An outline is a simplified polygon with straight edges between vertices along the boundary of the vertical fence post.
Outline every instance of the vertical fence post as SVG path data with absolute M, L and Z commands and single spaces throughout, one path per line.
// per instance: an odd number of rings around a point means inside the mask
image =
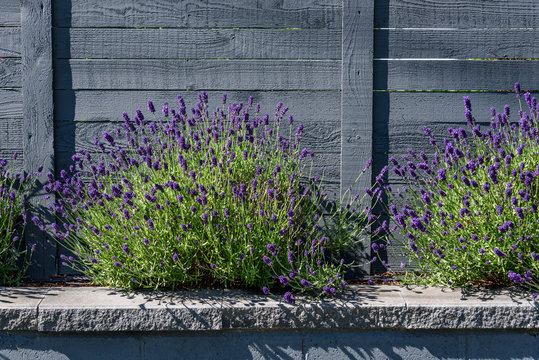
M 342 23 L 342 67 L 341 124 L 341 195 L 352 186 L 352 194 L 359 193 L 363 195 L 365 187 L 371 187 L 371 173 L 370 168 L 357 183 L 355 181 L 366 163 L 372 156 L 373 66 L 374 8 L 374 0 L 343 0 Z M 370 240 L 365 246 L 364 258 L 368 258 L 370 253 Z M 362 270 L 366 273 L 370 274 L 370 264 L 366 263 Z
M 23 111 L 23 127 L 24 169 L 28 172 L 36 172 L 39 166 L 43 164 L 43 174 L 50 172 L 54 173 L 54 138 L 53 105 L 52 41 L 51 14 L 51 0 L 21 0 L 22 75 Z M 56 273 L 56 246 L 53 240 L 40 231 L 30 220 L 32 216 L 38 216 L 47 224 L 54 220 L 53 215 L 47 212 L 47 207 L 53 200 L 44 201 L 42 187 L 47 177 L 43 176 L 39 180 L 36 189 L 29 199 L 32 207 L 25 236 L 27 244 L 36 244 L 29 273 L 30 278 L 37 280 L 46 280 Z

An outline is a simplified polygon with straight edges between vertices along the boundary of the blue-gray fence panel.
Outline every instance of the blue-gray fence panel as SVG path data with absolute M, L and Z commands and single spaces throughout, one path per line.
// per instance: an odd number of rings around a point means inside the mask
M 508 92 L 516 80 L 527 90 L 539 90 L 539 44 L 539 10 L 536 0 L 462 0 L 450 2 L 444 0 L 290 1 L 277 2 L 238 0 L 227 2 L 195 0 L 109 0 L 48 0 L 40 4 L 25 0 L 3 0 L 0 9 L 0 157 L 9 157 L 15 151 L 21 152 L 17 166 L 29 170 L 41 161 L 52 171 L 68 167 L 72 153 L 79 148 L 89 149 L 94 135 L 119 125 L 123 110 L 131 113 L 151 99 L 157 102 L 172 101 L 179 92 L 193 103 L 199 90 L 208 90 L 212 101 L 218 102 L 220 93 L 226 90 L 231 100 L 244 101 L 250 94 L 270 113 L 278 101 L 286 102 L 298 123 L 305 125 L 304 145 L 317 153 L 315 172 L 325 170 L 331 194 L 336 197 L 352 184 L 367 159 L 374 156 L 374 169 L 353 187 L 356 192 L 367 186 L 391 155 L 400 155 L 406 147 L 428 151 L 428 146 L 422 135 L 422 126 L 430 126 L 441 138 L 448 126 L 464 126 L 461 96 L 470 94 L 477 118 L 488 117 L 488 107 L 515 103 Z M 31 271 L 34 278 L 45 277 L 55 272 L 56 246 L 43 238 L 40 244 L 49 248 L 36 258 L 42 266 Z M 400 263 L 399 257 L 389 257 L 390 263 Z M 388 181 L 398 184 L 391 175 Z

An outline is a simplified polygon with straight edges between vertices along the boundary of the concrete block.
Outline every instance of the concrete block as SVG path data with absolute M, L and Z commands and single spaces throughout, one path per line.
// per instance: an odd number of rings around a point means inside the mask
M 539 305 L 531 300 L 531 296 L 518 290 L 506 289 L 494 289 L 472 290 L 454 289 L 439 287 L 427 287 L 415 286 L 413 287 L 403 287 L 400 291 L 407 306 L 401 313 L 399 319 L 400 323 L 396 324 L 409 329 L 471 329 L 475 328 L 482 329 L 505 328 L 539 328 Z
M 37 310 L 39 303 L 43 300 L 44 296 L 48 289 L 44 288 L 22 287 L 0 287 L 0 330 L 37 330 Z
M 88 288 L 56 288 L 49 292 L 39 307 L 38 331 L 150 331 L 195 330 L 217 330 L 221 328 L 221 307 L 214 291 L 195 290 L 171 293 L 163 292 L 127 292 L 115 289 L 86 287 Z
M 467 340 L 467 359 L 510 359 L 533 360 L 539 358 L 539 334 L 535 331 L 527 331 L 523 330 L 517 331 L 508 331 L 487 330 L 483 331 L 473 331 L 468 333 Z
M 428 360 L 441 359 L 465 359 L 465 335 L 441 331 L 437 332 L 392 330 L 365 330 L 367 331 L 326 332 L 305 337 L 304 348 L 305 358 L 310 360 L 321 359 L 343 360 L 348 359 L 396 359 L 411 360 L 424 359 Z
M 302 335 L 288 332 L 284 333 L 279 331 L 266 332 L 258 331 L 222 331 L 205 333 L 203 337 L 199 334 L 185 333 L 177 335 L 152 335 L 144 336 L 140 339 L 144 342 L 142 359 L 152 360 L 157 359 L 169 359 L 173 358 L 190 359 L 276 359 L 302 359 Z
M 252 328 L 284 328 L 288 329 L 303 328 L 355 328 L 378 327 L 386 323 L 387 318 L 395 316 L 391 309 L 404 307 L 404 302 L 399 293 L 399 288 L 372 286 L 353 287 L 338 297 L 323 299 L 314 299 L 304 296 L 296 296 L 296 305 L 289 305 L 280 298 L 255 294 L 239 290 L 228 290 L 224 292 L 223 303 L 223 328 L 239 329 Z
M 0 359 L 21 360 L 33 359 L 48 360 L 56 360 L 89 359 L 102 360 L 114 358 L 123 359 L 140 359 L 140 342 L 137 336 L 110 336 L 106 334 L 92 334 L 90 337 L 83 334 L 61 334 L 59 333 L 47 334 L 35 332 L 13 333 L 0 333 Z

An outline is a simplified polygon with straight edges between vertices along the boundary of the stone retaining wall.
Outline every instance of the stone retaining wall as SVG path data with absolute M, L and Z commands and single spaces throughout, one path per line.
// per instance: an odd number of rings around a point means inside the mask
M 298 296 L 296 305 L 289 305 L 279 299 L 239 290 L 195 290 L 171 292 L 126 292 L 114 289 L 93 287 L 21 288 L 0 288 L 0 357 L 11 359 L 25 359 L 34 356 L 41 359 L 111 358 L 135 359 L 182 358 L 234 359 L 253 358 L 343 359 L 347 358 L 384 359 L 492 358 L 533 359 L 539 357 L 539 340 L 536 336 L 539 328 L 539 304 L 532 301 L 530 296 L 513 290 L 469 290 L 421 287 L 383 286 L 353 286 L 344 294 L 334 299 L 314 300 Z

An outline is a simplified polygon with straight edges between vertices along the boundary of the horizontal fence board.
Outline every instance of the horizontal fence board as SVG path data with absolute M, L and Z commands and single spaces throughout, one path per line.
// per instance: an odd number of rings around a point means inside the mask
M 0 4 L 0 26 L 21 26 L 21 13 L 20 8 L 21 4 L 21 0 L 2 0 Z
M 56 132 L 61 134 L 65 132 L 64 138 L 57 141 L 62 146 L 70 146 L 68 150 L 75 150 L 75 146 L 69 135 L 77 125 L 65 125 L 77 121 L 88 121 L 93 122 L 84 128 L 89 132 L 87 136 L 100 135 L 104 128 L 96 122 L 103 121 L 108 123 L 104 126 L 113 129 L 118 127 L 123 120 L 121 113 L 126 110 L 132 117 L 135 109 L 141 108 L 148 119 L 154 119 L 146 109 L 147 100 L 152 99 L 155 103 L 156 108 L 160 109 L 163 101 L 168 101 L 171 108 L 177 108 L 176 96 L 180 93 L 184 98 L 188 109 L 196 104 L 198 92 L 160 91 L 149 91 L 145 92 L 131 91 L 88 91 L 56 90 L 55 95 L 57 128 Z M 261 114 L 269 113 L 273 122 L 273 113 L 276 105 L 280 100 L 291 109 L 287 112 L 295 118 L 292 127 L 293 135 L 298 124 L 303 124 L 304 128 L 301 146 L 316 152 L 338 152 L 340 148 L 340 92 L 336 91 L 268 92 L 228 92 L 228 103 L 237 102 L 247 103 L 249 95 L 253 95 L 253 102 L 261 104 Z M 221 105 L 221 92 L 208 92 L 209 102 L 209 109 L 212 110 Z M 286 119 L 281 127 L 282 136 L 288 137 L 289 129 Z M 63 130 L 64 126 L 72 130 Z
M 504 29 L 478 30 L 437 30 L 433 29 L 427 30 L 407 29 L 375 30 L 375 47 L 374 58 L 453 58 L 458 59 L 481 58 L 516 58 L 520 59 L 539 58 L 539 29 L 511 30 Z
M 21 57 L 20 27 L 9 27 L 1 28 L 0 26 L 0 57 Z M 0 4 L 0 11 L 2 10 Z
M 198 101 L 199 91 L 171 90 L 157 91 L 153 90 L 131 91 L 76 90 L 55 90 L 54 95 L 55 103 L 59 105 L 55 110 L 55 121 L 122 121 L 122 113 L 125 111 L 132 115 L 136 109 L 141 109 L 145 114 L 149 114 L 147 107 L 147 101 L 152 99 L 157 109 L 161 109 L 163 102 L 167 101 L 170 108 L 178 108 L 177 96 L 181 95 L 184 99 L 187 108 L 194 107 Z M 275 107 L 279 102 L 283 102 L 285 106 L 289 107 L 289 114 L 293 115 L 296 124 L 314 121 L 330 123 L 335 129 L 340 129 L 340 91 L 207 91 L 210 111 L 222 106 L 222 94 L 227 92 L 227 105 L 240 102 L 247 104 L 249 96 L 253 96 L 253 103 L 261 105 L 261 113 L 273 115 Z
M 22 129 L 22 119 L 20 118 L 13 119 L 1 117 L 0 120 L 0 148 L 4 150 L 16 150 L 20 152 L 22 145 L 23 134 Z
M 24 153 L 23 153 L 22 144 L 19 148 L 13 149 L 4 149 L 0 147 L 0 159 L 7 159 L 8 163 L 7 167 L 10 173 L 18 173 L 22 172 L 23 170 Z M 19 155 L 15 160 L 12 159 L 15 151 L 17 151 Z
M 73 153 L 77 150 L 82 149 L 89 151 L 93 151 L 94 147 L 93 142 L 94 136 L 98 136 L 101 141 L 105 141 L 102 136 L 103 130 L 112 133 L 118 128 L 122 128 L 122 124 L 118 122 L 114 123 L 106 122 L 58 122 L 55 127 L 56 151 L 69 152 Z M 310 131 L 310 135 L 302 137 L 301 148 L 306 148 L 316 154 L 337 149 L 340 147 L 340 132 L 326 126 L 320 129 L 312 129 L 316 124 L 308 124 L 304 131 Z M 289 130 L 284 125 L 280 132 L 285 139 L 288 139 Z M 292 130 L 293 137 L 296 130 Z
M 60 58 L 129 58 L 140 59 L 144 58 L 205 59 L 211 58 L 258 59 L 341 59 L 341 30 L 297 29 L 107 29 L 85 28 L 55 28 L 53 34 L 55 57 Z
M 520 82 L 523 89 L 529 89 L 534 90 L 539 89 L 539 61 L 514 61 L 510 60 L 490 61 L 456 60 L 439 61 L 435 60 L 374 60 L 374 90 L 504 90 L 512 90 L 514 82 Z
M 289 90 L 294 89 L 331 90 L 340 88 L 340 62 L 332 60 L 316 61 L 294 61 L 276 60 L 272 61 L 256 60 L 138 60 L 56 60 L 55 75 L 55 89 L 175 89 L 180 88 L 191 89 L 268 90 Z
M 22 118 L 23 113 L 22 96 L 21 89 L 17 88 L 12 89 L 6 88 L 4 89 L 0 89 L 0 119 Z
M 537 28 L 539 21 L 539 7 L 536 0 L 450 0 L 375 0 L 375 27 L 388 28 Z
M 189 0 L 185 1 L 169 0 L 110 0 L 106 1 L 98 0 L 53 0 L 53 26 L 68 27 L 224 27 L 304 28 L 341 28 L 342 1 L 338 0 L 306 0 L 300 1 L 292 0 L 270 1 L 236 0 L 223 2 L 218 0 Z
M 422 132 L 425 125 L 430 128 L 438 143 L 443 145 L 442 138 L 451 136 L 447 131 L 447 127 L 464 128 L 470 134 L 464 115 L 464 109 L 463 96 L 470 96 L 472 111 L 478 123 L 482 124 L 483 132 L 490 123 L 490 107 L 495 107 L 497 112 L 502 112 L 506 103 L 510 106 L 514 118 L 518 117 L 519 102 L 513 93 L 453 93 L 449 92 L 437 93 L 403 92 L 374 92 L 374 104 L 375 108 L 373 125 L 374 129 L 373 144 L 373 150 L 375 154 L 387 154 L 384 161 L 379 156 L 377 165 L 380 169 L 387 164 L 387 156 L 394 156 L 400 160 L 400 156 L 406 154 L 406 149 L 410 148 L 417 153 L 424 151 L 428 154 L 433 152 L 433 148 L 429 142 L 429 137 Z
M 0 88 L 5 87 L 20 87 L 22 83 L 22 64 L 20 58 L 5 58 L 0 60 Z

